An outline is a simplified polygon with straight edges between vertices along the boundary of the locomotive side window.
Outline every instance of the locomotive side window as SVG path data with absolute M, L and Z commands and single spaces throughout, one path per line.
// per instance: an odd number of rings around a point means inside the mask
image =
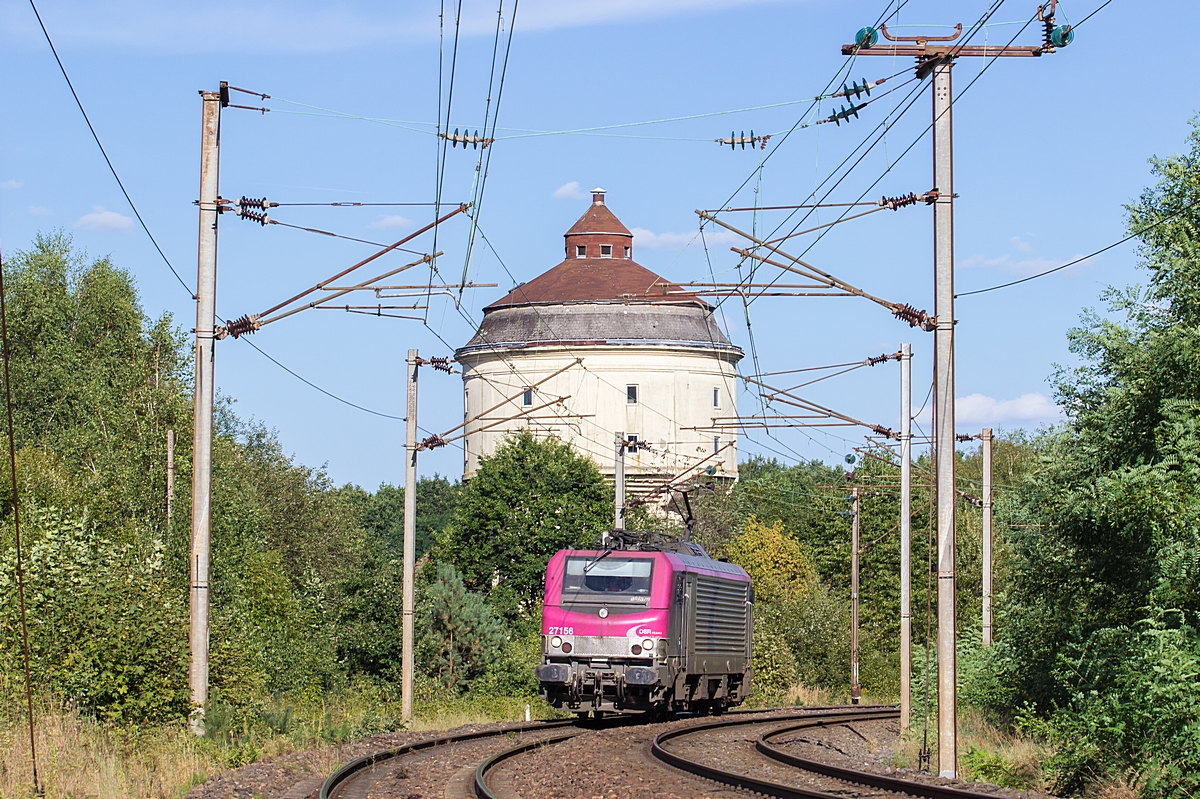
M 567 559 L 563 583 L 563 601 L 594 601 L 613 602 L 630 601 L 637 602 L 650 596 L 653 560 L 644 558 L 637 559 L 609 557 L 601 559 L 594 557 L 571 557 Z

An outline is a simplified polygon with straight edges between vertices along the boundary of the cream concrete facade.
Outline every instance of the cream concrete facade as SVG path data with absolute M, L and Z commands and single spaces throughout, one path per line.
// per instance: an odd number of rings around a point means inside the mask
M 470 479 L 477 469 L 480 457 L 494 452 L 508 435 L 525 429 L 537 436 L 554 436 L 594 460 L 602 473 L 611 478 L 615 467 L 615 432 L 620 431 L 650 447 L 626 454 L 627 489 L 632 493 L 649 490 L 675 477 L 697 475 L 726 482 L 737 478 L 736 431 L 713 428 L 715 418 L 736 417 L 736 362 L 742 355 L 736 348 L 717 349 L 695 345 L 622 342 L 592 345 L 477 348 L 457 355 L 463 370 L 466 426 L 463 479 Z M 629 398 L 629 386 L 636 386 L 636 403 Z M 710 465 L 716 469 L 710 477 L 705 470 Z

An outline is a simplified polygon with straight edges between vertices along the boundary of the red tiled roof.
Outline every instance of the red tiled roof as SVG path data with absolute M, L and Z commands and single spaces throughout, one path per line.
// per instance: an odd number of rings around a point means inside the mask
M 591 233 L 603 233 L 613 235 L 632 236 L 632 234 L 602 202 L 592 204 L 588 209 L 570 229 L 563 235 L 570 236 Z
M 484 310 L 537 303 L 599 302 L 625 299 L 640 301 L 708 304 L 693 294 L 681 292 L 681 288 L 631 260 L 612 258 L 583 258 L 566 260 L 487 306 Z

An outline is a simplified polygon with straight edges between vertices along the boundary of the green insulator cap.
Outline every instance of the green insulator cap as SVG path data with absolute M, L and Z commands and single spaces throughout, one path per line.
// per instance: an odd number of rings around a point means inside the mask
M 853 454 L 847 454 L 845 457 L 845 462 L 848 464 L 854 464 L 856 461 L 856 456 Z
M 858 31 L 855 38 L 855 42 L 860 48 L 865 49 L 875 45 L 878 41 L 878 31 L 871 26 L 867 26 Z
M 717 470 L 715 466 L 711 465 L 705 467 L 705 473 L 710 476 L 715 475 Z
M 1074 38 L 1074 31 L 1072 27 L 1060 25 L 1055 27 L 1052 31 L 1050 37 L 1052 44 L 1056 47 L 1064 47 L 1070 44 Z

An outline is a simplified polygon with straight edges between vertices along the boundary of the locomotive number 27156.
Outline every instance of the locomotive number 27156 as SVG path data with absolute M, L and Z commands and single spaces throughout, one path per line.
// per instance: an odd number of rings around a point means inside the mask
M 558 627 L 551 626 L 553 627 L 549 627 L 549 635 L 574 635 L 573 627 L 568 626 Z

